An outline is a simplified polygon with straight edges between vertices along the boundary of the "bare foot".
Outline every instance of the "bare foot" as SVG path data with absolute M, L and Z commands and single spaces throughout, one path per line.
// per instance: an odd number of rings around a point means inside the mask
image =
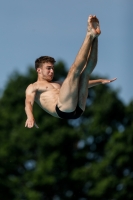
M 94 16 L 90 15 L 88 19 L 88 32 L 94 37 L 98 36 L 98 34 L 99 36 L 101 32 L 100 28 L 99 21 L 95 15 Z

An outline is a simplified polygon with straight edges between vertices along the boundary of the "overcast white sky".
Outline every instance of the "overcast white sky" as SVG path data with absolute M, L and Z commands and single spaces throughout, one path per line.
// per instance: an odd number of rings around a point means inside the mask
M 29 65 L 34 65 L 34 60 L 38 57 L 44 55 L 49 55 L 54 57 L 57 61 L 60 59 L 66 62 L 67 67 L 69 68 L 73 62 L 78 51 L 85 37 L 87 25 L 87 19 L 90 14 L 96 14 L 100 21 L 102 33 L 99 38 L 99 58 L 97 66 L 94 71 L 94 74 L 101 75 L 101 77 L 106 77 L 111 78 L 118 77 L 117 81 L 111 83 L 111 86 L 116 89 L 118 88 L 122 90 L 119 95 L 122 100 L 127 104 L 133 97 L 133 92 L 132 88 L 133 84 L 132 78 L 133 74 L 133 69 L 132 62 L 133 52 L 132 47 L 133 43 L 133 39 L 132 35 L 133 31 L 133 21 L 132 23 L 133 14 L 132 10 L 133 6 L 133 0 L 81 0 L 69 0 L 65 1 L 61 0 L 48 0 L 50 1 L 42 0 L 25 0 L 21 1 L 15 0 L 10 1 L 8 0 L 1 0 L 0 5 L 0 66 L 1 70 L 0 77 L 0 89 L 3 89 L 10 75 L 16 70 L 22 73 L 25 73 Z

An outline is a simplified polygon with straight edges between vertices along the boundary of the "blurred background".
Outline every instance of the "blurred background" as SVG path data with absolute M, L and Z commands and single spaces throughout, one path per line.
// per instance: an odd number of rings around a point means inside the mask
M 133 2 L 124 0 L 100 1 L 92 0 L 83 2 L 74 0 L 65 2 L 60 0 L 52 1 L 33 0 L 13 1 L 1 0 L 0 11 L 0 22 L 1 26 L 0 31 L 0 53 L 1 57 L 0 62 L 1 71 L 0 78 L 0 88 L 1 92 L 0 103 L 0 200 L 89 200 L 133 200 L 133 195 L 132 191 L 133 185 L 133 115 L 132 68 L 132 46 L 133 40 L 131 34 L 133 29 L 132 14 Z M 87 19 L 90 14 L 96 14 L 100 21 L 102 33 L 99 38 L 99 57 L 97 66 L 92 75 L 92 79 L 101 78 L 113 78 L 117 76 L 118 80 L 108 85 L 100 85 L 90 89 L 85 113 L 78 120 L 61 120 L 50 116 L 35 104 L 34 109 L 34 113 L 36 121 L 40 128 L 26 129 L 24 126 L 26 118 L 24 110 L 25 90 L 28 85 L 36 80 L 36 73 L 34 69 L 34 62 L 36 58 L 45 55 L 49 55 L 55 58 L 57 62 L 55 66 L 56 68 L 55 79 L 65 78 L 69 68 L 73 62 L 78 51 L 85 37 L 87 26 Z
M 1 26 L 0 33 L 1 37 L 0 42 L 0 53 L 1 57 L 0 62 L 1 71 L 0 78 L 0 88 L 3 89 L 11 73 L 15 70 L 25 74 L 28 65 L 33 65 L 36 58 L 42 55 L 51 55 L 57 60 L 61 59 L 65 62 L 67 67 L 69 68 L 73 62 L 86 34 L 88 16 L 91 14 L 96 14 L 100 21 L 102 33 L 99 39 L 99 60 L 96 68 L 93 73 L 110 78 L 116 77 L 119 79 L 110 86 L 121 89 L 119 95 L 126 104 L 133 98 L 133 93 L 131 89 L 132 83 L 132 58 L 133 54 L 132 47 L 133 41 L 131 34 L 133 29 L 132 16 L 133 1 L 117 0 L 108 1 L 100 0 L 100 2 L 90 0 L 82 2 L 74 0 L 70 2 L 58 0 L 54 1 L 45 1 L 41 0 L 25 1 L 27 0 L 19 1 L 15 0 L 11 1 L 5 0 L 1 0 L 0 13 L 0 22 Z

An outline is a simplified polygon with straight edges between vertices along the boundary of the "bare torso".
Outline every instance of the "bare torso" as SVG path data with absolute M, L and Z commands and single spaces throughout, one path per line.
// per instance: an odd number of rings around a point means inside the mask
M 48 113 L 56 117 L 58 117 L 57 113 L 56 115 L 55 107 L 58 101 L 58 97 L 60 90 L 61 84 L 57 82 L 40 81 L 36 81 L 38 82 L 33 83 L 33 86 L 35 89 L 36 90 L 35 101 L 40 107 Z

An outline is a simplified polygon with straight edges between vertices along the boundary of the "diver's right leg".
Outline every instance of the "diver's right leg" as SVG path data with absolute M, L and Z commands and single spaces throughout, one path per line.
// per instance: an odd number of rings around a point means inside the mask
M 79 93 L 78 104 L 79 106 L 84 112 L 86 104 L 86 100 L 88 96 L 89 79 L 91 74 L 97 63 L 98 53 L 98 39 L 97 37 L 93 40 L 91 49 L 90 54 L 85 67 L 84 68 L 84 69 L 81 74 L 80 78 L 79 87 L 79 91 L 78 95 Z
M 89 16 L 88 21 L 88 28 L 86 36 L 84 41 L 77 55 L 75 60 L 68 73 L 68 75 L 62 85 L 60 90 L 58 102 L 58 107 L 59 107 L 61 111 L 67 112 L 71 112 L 74 111 L 77 105 L 78 100 L 79 84 L 80 76 L 83 69 L 86 64 L 92 43 L 93 39 L 99 35 L 100 34 L 100 30 L 98 20 L 96 17 L 97 16 Z

